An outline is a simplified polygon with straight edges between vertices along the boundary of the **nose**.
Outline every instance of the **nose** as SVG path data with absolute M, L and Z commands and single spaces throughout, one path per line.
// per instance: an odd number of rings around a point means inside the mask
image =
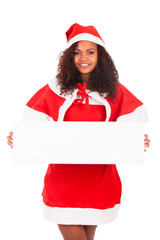
M 84 60 L 89 58 L 88 57 L 86 53 L 82 53 L 80 56 L 80 60 Z

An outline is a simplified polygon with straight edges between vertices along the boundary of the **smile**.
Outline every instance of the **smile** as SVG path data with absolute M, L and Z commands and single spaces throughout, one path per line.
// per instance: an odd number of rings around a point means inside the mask
M 81 68 L 82 67 L 88 67 L 90 65 L 88 64 L 79 64 Z

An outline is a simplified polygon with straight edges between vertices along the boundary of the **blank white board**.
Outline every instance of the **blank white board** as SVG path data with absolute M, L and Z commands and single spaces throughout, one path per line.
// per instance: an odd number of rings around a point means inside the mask
M 74 164 L 111 164 L 115 163 L 126 164 L 131 164 L 143 163 L 144 157 L 144 123 L 114 122 L 49 122 L 15 121 L 13 125 L 13 159 L 14 163 L 51 163 Z

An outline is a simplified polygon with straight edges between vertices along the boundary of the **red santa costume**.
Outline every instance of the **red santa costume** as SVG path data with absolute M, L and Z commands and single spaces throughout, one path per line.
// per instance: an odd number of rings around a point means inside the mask
M 95 225 L 104 224 L 114 220 L 117 215 L 120 206 L 121 196 L 121 182 L 117 170 L 116 165 L 112 164 L 49 164 L 44 180 L 43 197 L 44 216 L 49 220 L 58 224 L 83 225 Z M 55 78 L 37 92 L 28 102 L 26 106 L 23 119 L 37 121 L 71 121 L 141 121 L 146 122 L 147 118 L 146 112 L 143 103 L 136 98 L 132 93 L 119 83 L 117 87 L 118 93 L 113 103 L 105 97 L 101 97 L 98 92 L 93 92 L 86 89 L 86 84 L 77 84 L 77 88 L 73 91 L 72 95 L 68 95 L 60 94 L 60 88 Z M 74 23 L 67 32 L 68 48 L 75 42 L 82 40 L 86 40 L 94 42 L 103 46 L 104 42 L 93 27 L 84 27 Z M 82 144 L 82 152 L 83 150 L 83 142 Z

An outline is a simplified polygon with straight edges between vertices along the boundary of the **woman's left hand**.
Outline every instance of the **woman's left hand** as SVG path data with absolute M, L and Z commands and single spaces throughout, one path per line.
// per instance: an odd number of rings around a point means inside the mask
M 150 146 L 150 139 L 148 138 L 148 134 L 145 134 L 144 137 L 144 147 L 145 147 L 144 151 L 146 152 L 146 148 Z

